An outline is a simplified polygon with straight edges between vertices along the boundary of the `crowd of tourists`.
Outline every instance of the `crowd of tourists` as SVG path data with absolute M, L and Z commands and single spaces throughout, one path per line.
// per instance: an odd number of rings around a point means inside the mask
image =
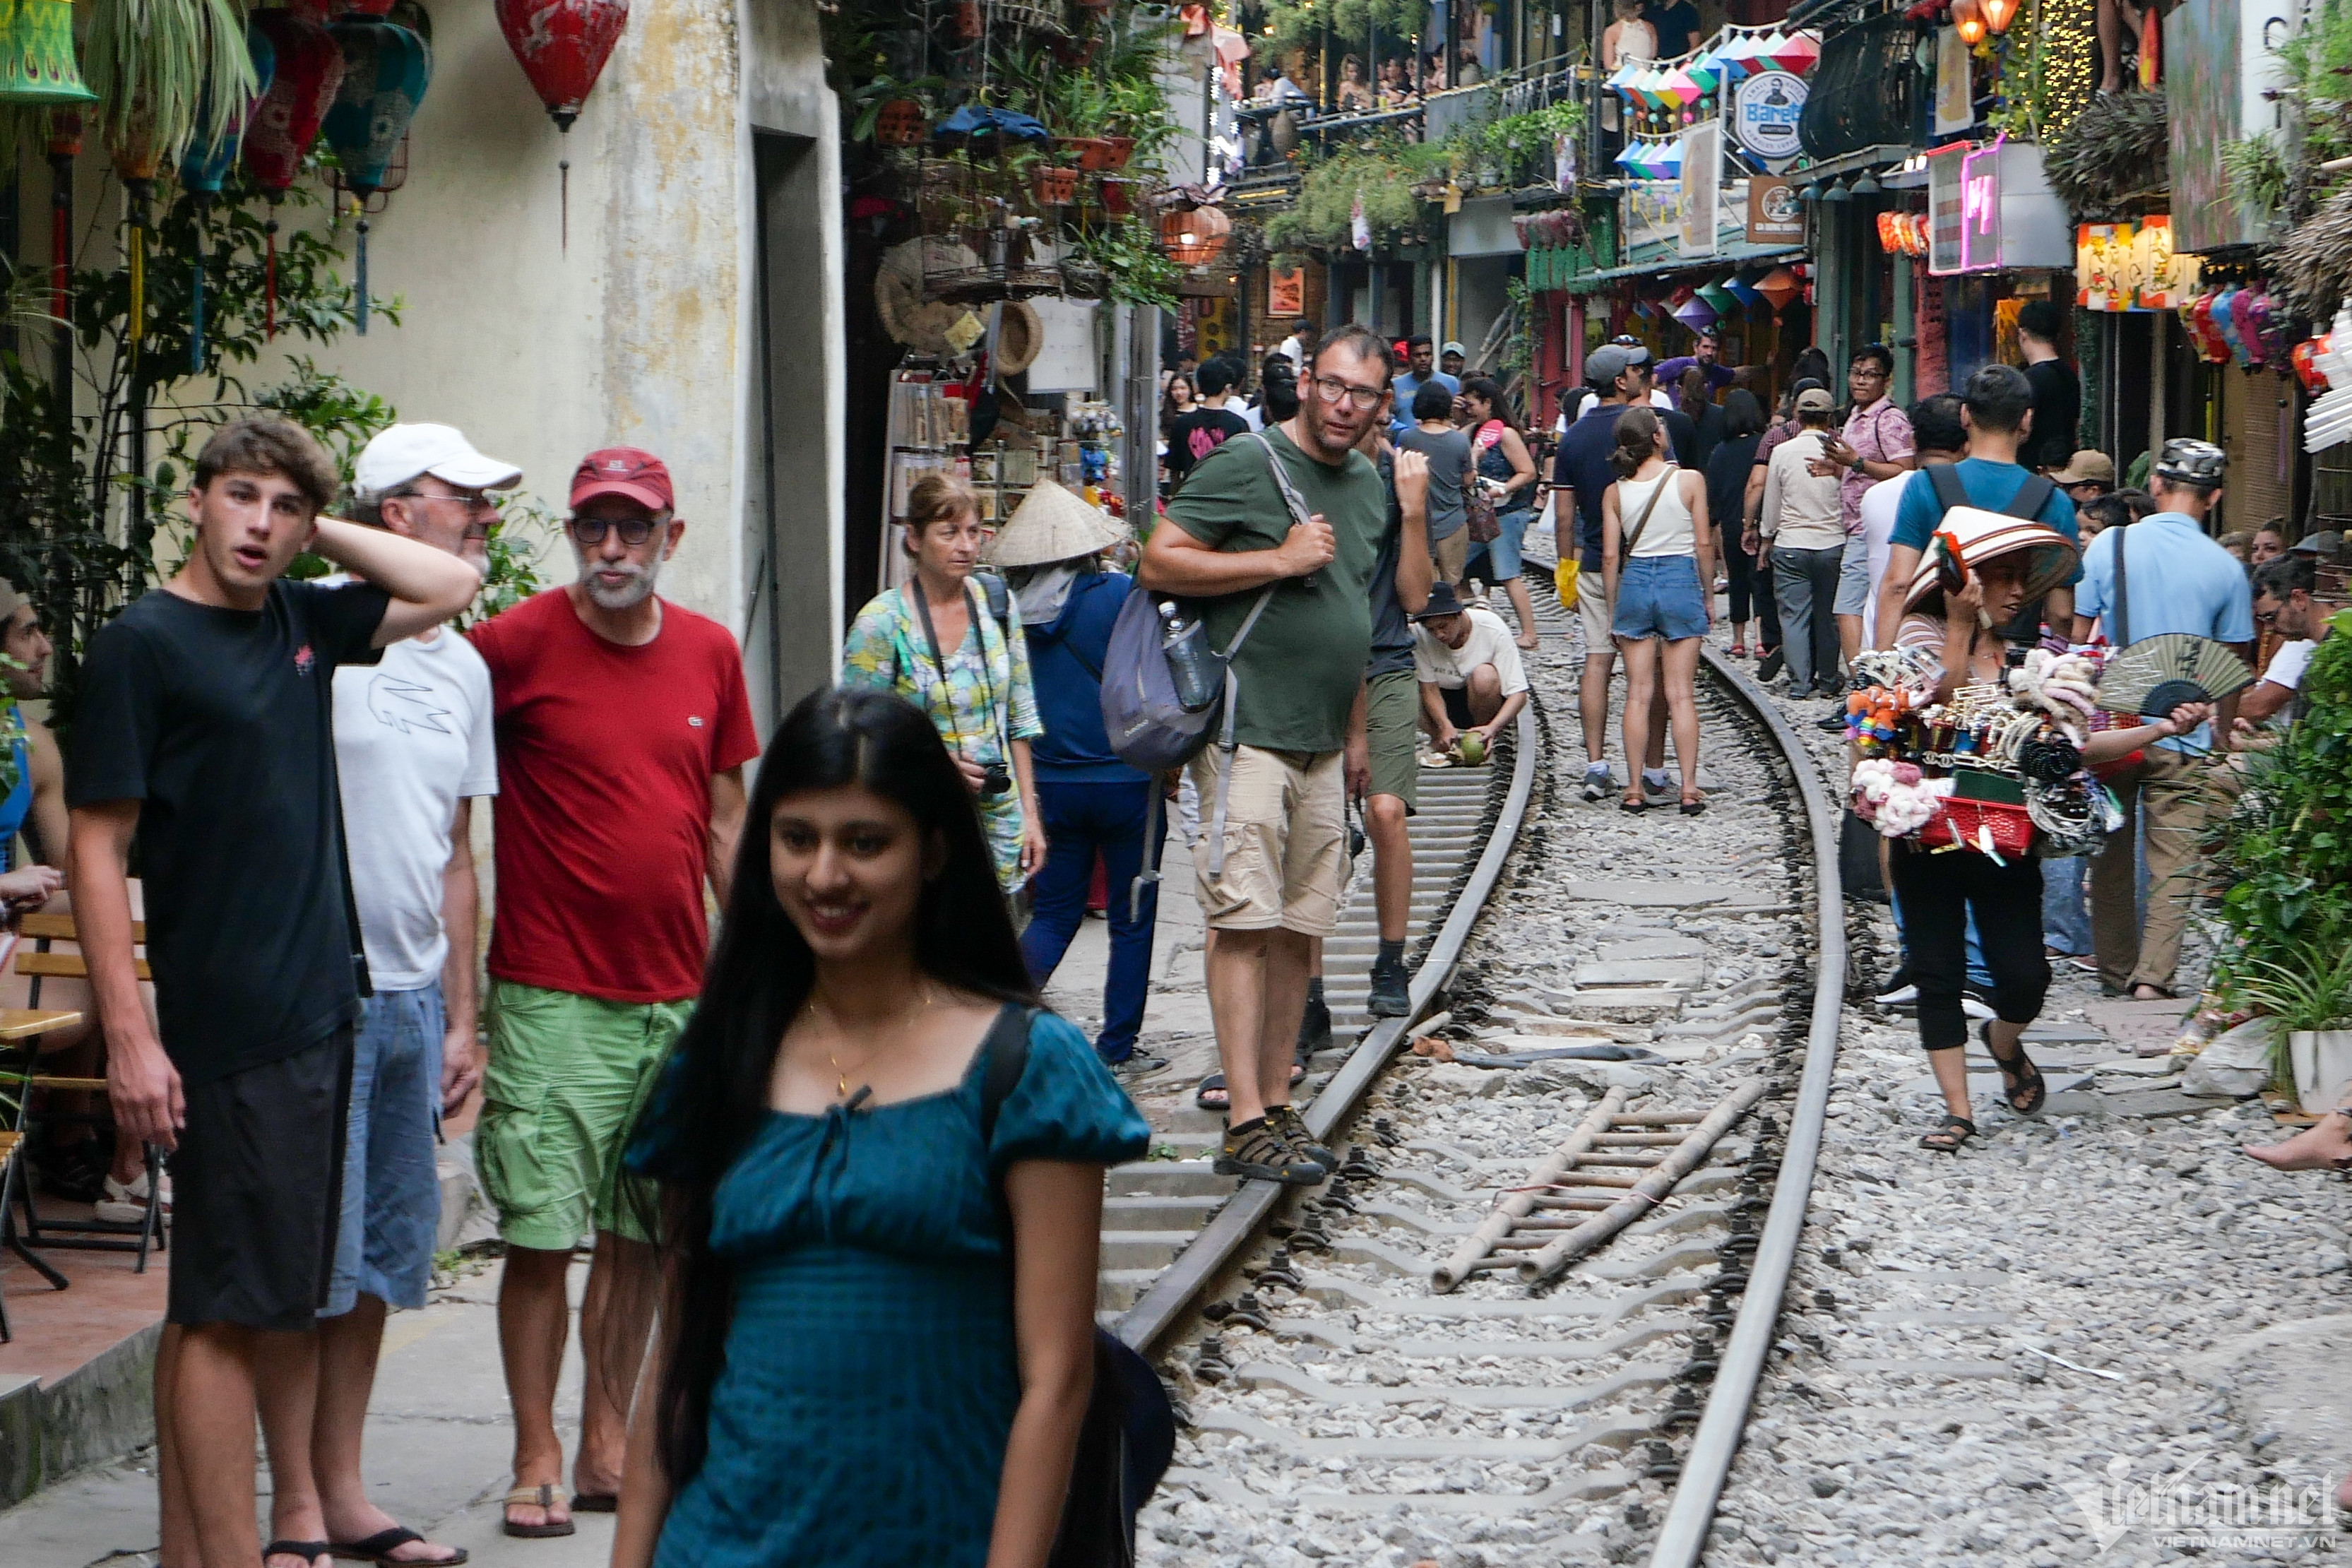
M 1525 528 L 1551 509 L 1560 595 L 1581 622 L 1585 800 L 1701 814 L 1698 649 L 1728 588 L 1731 650 L 1796 697 L 1845 698 L 1881 652 L 1916 652 L 1930 701 L 2000 679 L 2014 643 L 2070 647 L 2185 630 L 2251 652 L 2256 626 L 2317 637 L 2311 557 L 2257 530 L 2252 574 L 2204 531 L 2224 476 L 2218 448 L 2168 442 L 2144 492 L 2116 489 L 2113 463 L 2034 437 L 2067 390 L 2033 366 L 1986 366 L 1959 393 L 1895 406 L 1883 348 L 1853 356 L 1843 416 L 1811 351 L 1773 419 L 1710 340 L 1664 367 L 1627 339 L 1592 351 L 1549 469 L 1495 382 L 1444 366 L 1460 350 L 1349 327 L 1286 341 L 1240 408 L 1241 366 L 1212 358 L 1169 384 L 1168 499 L 1143 539 L 1052 484 L 993 528 L 968 483 L 935 474 L 910 493 L 898 581 L 855 616 L 836 686 L 800 700 L 761 747 L 733 637 L 656 592 L 687 527 L 661 458 L 619 447 L 581 459 L 564 526 L 579 577 L 468 627 L 498 494 L 523 478 L 444 425 L 394 425 L 360 453 L 349 490 L 309 434 L 268 416 L 224 426 L 195 463 L 187 562 L 89 642 L 67 755 L 28 725 L 12 822 L 37 860 L 0 877 L 11 910 L 71 909 L 100 1036 L 51 1040 L 106 1074 L 116 1147 L 54 1145 L 121 1218 L 169 1204 L 173 1244 L 156 1395 L 163 1563 L 315 1568 L 333 1555 L 420 1566 L 463 1562 L 372 1503 L 360 1444 L 388 1312 L 425 1304 L 439 1215 L 439 1120 L 479 1101 L 474 1158 L 505 1249 L 497 1318 L 515 1438 L 506 1533 L 562 1537 L 584 1510 L 619 1512 L 616 1564 L 1043 1561 L 1060 1522 L 1098 1360 L 1092 1323 L 1103 1169 L 1142 1153 L 1149 1131 L 1118 1081 L 1142 1063 L 1164 821 L 1192 847 L 1219 1067 L 1195 1096 L 1225 1114 L 1218 1172 L 1308 1186 L 1337 1167 L 1292 1103 L 1307 1057 L 1331 1033 L 1318 974 L 1350 873 L 1349 803 L 1360 802 L 1379 931 L 1368 1011 L 1408 1014 L 1409 821 L 1428 768 L 1479 764 L 1513 730 L 1539 633 L 1519 565 Z M 1886 851 L 1906 958 L 1883 999 L 1913 1005 L 1950 1110 L 1930 1146 L 1957 1149 L 1975 1131 L 1959 1051 L 1974 1016 L 2021 1113 L 2044 1092 L 2021 1044 L 2059 958 L 2090 963 L 2116 994 L 2169 995 L 2199 865 L 2210 760 L 2289 715 L 2308 647 L 2290 639 L 2250 692 L 2092 738 L 2126 822 L 2082 862 Z M 1175 778 L 1134 767 L 1103 719 L 1103 680 L 1131 604 L 1224 655 L 1223 728 Z M 1093 910 L 1109 925 L 1104 1005 L 1093 1041 L 1038 1002 Z M 582 1418 L 568 1468 L 555 1415 L 583 1237 Z M 48 650 L 31 605 L 12 595 L 0 632 L 19 695 L 36 695 Z M 494 911 L 476 878 L 474 802 L 494 813 Z M 271 1468 L 268 1543 L 257 1529 L 256 1423 Z M 1622 656 L 1622 778 L 1610 758 L 1607 708 Z M 285 575 L 305 550 L 339 570 L 310 582 Z M 922 1354 L 873 1357 L 877 1333 Z

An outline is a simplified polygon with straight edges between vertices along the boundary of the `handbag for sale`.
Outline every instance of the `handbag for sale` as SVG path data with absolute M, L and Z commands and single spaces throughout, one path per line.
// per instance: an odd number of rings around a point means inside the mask
M 1474 460 L 1472 469 L 1465 478 L 1463 491 L 1466 517 L 1467 538 L 1473 544 L 1491 542 L 1500 537 L 1499 514 Z M 1474 441 L 1474 454 L 1480 452 L 1496 437 Z M 1482 427 L 1481 437 L 1486 437 L 1486 428 Z M 1500 423 L 1490 421 L 1490 426 Z

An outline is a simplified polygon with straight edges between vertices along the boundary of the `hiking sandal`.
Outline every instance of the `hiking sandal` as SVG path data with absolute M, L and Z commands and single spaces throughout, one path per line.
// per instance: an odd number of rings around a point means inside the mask
M 2018 1115 L 2030 1117 L 2038 1114 L 2046 1103 L 2047 1089 L 2043 1075 L 2027 1056 L 2021 1043 L 2017 1057 L 2004 1060 L 1992 1048 L 1990 1037 L 1990 1022 L 1987 1021 L 1979 1026 L 1979 1033 L 1989 1055 L 2001 1071 L 2004 1080 L 2003 1101 Z M 2023 1104 L 2018 1103 L 2017 1097 L 2021 1089 L 2028 1097 Z
M 542 1483 L 536 1486 L 517 1486 L 501 1500 L 501 1512 L 517 1506 L 535 1506 L 551 1514 L 559 1506 L 568 1507 L 568 1497 L 562 1489 L 551 1483 Z M 572 1535 L 577 1528 L 572 1518 L 534 1525 L 518 1524 L 509 1515 L 502 1519 L 503 1532 L 510 1537 L 523 1539 L 550 1539 Z
M 1213 1165 L 1213 1173 L 1303 1186 L 1319 1185 L 1329 1173 L 1295 1149 L 1270 1118 L 1264 1117 L 1227 1131 Z
M 1963 1145 L 1978 1132 L 1974 1121 L 1952 1113 L 1948 1113 L 1937 1130 L 1923 1136 L 1920 1141 L 1920 1147 L 1936 1151 L 1957 1153 Z

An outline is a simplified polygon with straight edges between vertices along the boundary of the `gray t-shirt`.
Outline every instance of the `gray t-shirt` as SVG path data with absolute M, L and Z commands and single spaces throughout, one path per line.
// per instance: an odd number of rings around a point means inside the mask
M 1428 535 L 1433 545 L 1464 527 L 1466 521 L 1463 488 L 1464 474 L 1471 460 L 1468 437 L 1459 429 L 1438 433 L 1429 433 L 1414 426 L 1395 437 L 1397 447 L 1423 454 L 1429 461 Z

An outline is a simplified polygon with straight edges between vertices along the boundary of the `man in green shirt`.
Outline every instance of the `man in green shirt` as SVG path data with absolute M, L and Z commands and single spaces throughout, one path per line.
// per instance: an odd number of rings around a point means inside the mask
M 1222 1173 L 1313 1185 L 1337 1164 L 1289 1105 L 1292 1046 L 1305 1008 L 1314 939 L 1332 933 L 1345 876 L 1346 756 L 1364 756 L 1362 689 L 1372 634 L 1369 588 L 1387 520 L 1387 491 L 1374 465 L 1354 447 L 1377 416 L 1394 368 L 1388 347 L 1364 327 L 1349 325 L 1324 337 L 1300 380 L 1300 412 L 1256 439 L 1233 439 L 1201 460 L 1147 545 L 1139 577 L 1152 591 L 1200 600 L 1215 647 L 1225 648 L 1269 584 L 1273 595 L 1232 665 L 1237 682 L 1234 751 L 1213 746 L 1192 764 L 1210 841 L 1197 881 L 1213 941 L 1206 960 L 1207 986 L 1228 1090 L 1228 1130 L 1215 1168 Z M 1295 520 L 1271 464 L 1278 462 L 1308 516 Z

